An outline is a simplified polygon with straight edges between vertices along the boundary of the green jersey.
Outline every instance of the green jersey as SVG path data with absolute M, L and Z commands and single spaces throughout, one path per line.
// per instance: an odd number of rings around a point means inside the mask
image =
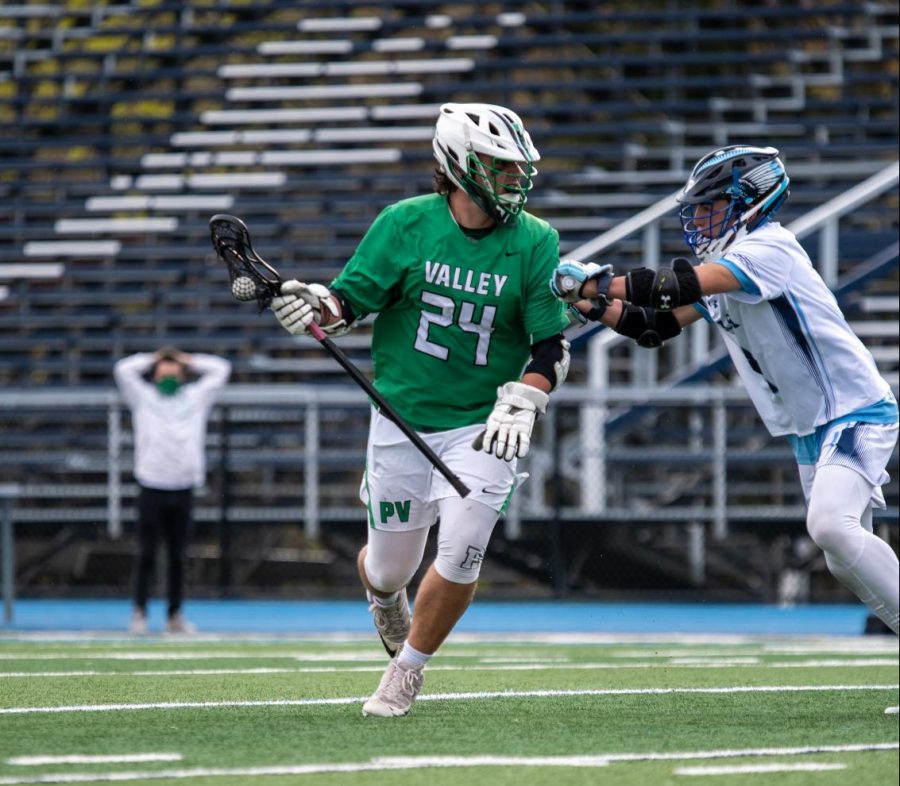
M 511 226 L 498 226 L 483 239 L 471 239 L 453 220 L 446 197 L 434 194 L 401 201 L 384 209 L 370 227 L 351 259 L 331 285 L 345 296 L 358 315 L 376 313 L 372 342 L 375 387 L 410 425 L 419 430 L 445 430 L 483 422 L 492 410 L 498 385 L 519 378 L 530 356 L 530 345 L 561 332 L 568 323 L 564 305 L 551 294 L 548 284 L 559 259 L 558 233 L 546 222 L 523 212 Z

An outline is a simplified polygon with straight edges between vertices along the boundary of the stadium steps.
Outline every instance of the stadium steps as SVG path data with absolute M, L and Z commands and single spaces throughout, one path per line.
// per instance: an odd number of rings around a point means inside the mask
M 497 40 L 487 48 L 461 53 L 475 61 L 477 74 L 410 75 L 424 85 L 422 96 L 401 106 L 389 101 L 342 102 L 344 108 L 365 104 L 361 121 L 303 123 L 322 132 L 365 126 L 379 130 L 432 123 L 434 105 L 447 95 L 520 104 L 546 159 L 532 204 L 539 213 L 561 225 L 564 247 L 593 237 L 600 222 L 612 224 L 636 211 L 638 201 L 673 191 L 694 159 L 714 145 L 761 137 L 783 149 L 791 171 L 814 170 L 797 177 L 785 217 L 843 190 L 847 176 L 830 176 L 834 167 L 896 156 L 897 78 L 888 66 L 896 60 L 896 6 L 866 3 L 807 8 L 785 4 L 764 9 L 765 25 L 756 6 L 701 10 L 691 16 L 660 2 L 627 12 L 558 4 L 520 9 L 503 24 L 481 7 L 471 16 L 450 3 L 401 1 L 378 9 L 383 22 L 377 33 L 344 31 L 333 37 L 350 42 L 349 55 L 306 58 L 326 63 L 373 62 L 402 56 L 379 51 L 375 43 L 427 30 L 427 15 L 448 13 L 449 23 L 426 34 L 421 57 L 449 56 L 447 37 L 485 31 Z M 226 100 L 228 88 L 258 85 L 253 79 L 222 79 L 219 66 L 300 60 L 259 52 L 258 43 L 331 37 L 296 29 L 299 19 L 372 13 L 372 5 L 348 0 L 261 3 L 185 11 L 183 4 L 103 6 L 74 25 L 94 29 L 97 36 L 55 35 L 51 18 L 31 35 L 18 20 L 16 46 L 41 52 L 38 60 L 23 59 L 17 78 L 0 83 L 0 116 L 20 132 L 0 140 L 10 162 L 10 179 L 0 184 L 0 260 L 20 262 L 27 243 L 55 238 L 57 219 L 177 215 L 178 233 L 98 234 L 97 239 L 121 241 L 121 250 L 106 259 L 65 258 L 66 274 L 59 283 L 10 281 L 0 311 L 5 316 L 0 381 L 9 386 L 109 384 L 109 369 L 117 356 L 165 342 L 232 356 L 239 381 L 320 380 L 328 363 L 275 328 L 270 319 L 218 312 L 228 308 L 223 274 L 212 266 L 204 209 L 169 211 L 160 201 L 135 210 L 97 209 L 96 197 L 165 196 L 142 185 L 144 153 L 198 152 L 204 148 L 176 144 L 175 133 L 292 127 L 263 118 L 271 107 Z M 222 192 L 260 235 L 264 251 L 286 272 L 327 280 L 338 270 L 381 205 L 429 188 L 429 145 L 405 144 L 401 165 L 320 170 L 297 167 L 278 188 L 231 187 Z M 290 467 L 277 467 L 275 480 L 253 475 L 274 452 L 262 441 L 256 465 L 249 430 L 235 450 L 240 491 L 261 506 L 291 497 Z M 80 444 L 70 434 L 20 460 L 52 481 L 53 461 L 63 462 L 65 476 L 90 482 L 70 462 L 103 463 L 75 445 L 93 449 L 106 428 L 103 420 L 85 425 Z M 897 227 L 875 207 L 842 224 L 841 258 L 849 265 L 884 246 Z M 645 485 L 628 485 L 650 504 L 675 504 L 695 493 L 708 499 L 708 476 L 697 467 L 677 478 L 654 477 Z M 335 505 L 355 505 L 353 456 L 337 457 L 325 490 Z M 79 521 L 104 521 L 102 494 L 83 500 L 64 498 Z M 664 225 L 664 252 L 682 252 L 675 219 Z M 26 507 L 31 520 L 56 515 L 47 496 Z M 753 498 L 764 493 L 766 480 L 755 476 L 733 487 Z M 621 207 L 600 199 L 579 206 L 579 196 L 598 191 L 621 194 Z M 160 318 L 138 295 L 155 292 L 174 320 Z M 260 109 L 255 121 L 224 122 L 223 111 Z M 648 455 L 621 443 L 620 459 L 650 466 Z M 726 110 L 720 102 L 746 99 L 744 86 L 753 74 L 752 104 Z M 641 243 L 622 243 L 623 265 L 637 264 Z M 76 326 L 105 311 L 114 315 L 107 328 Z M 48 317 L 74 317 L 64 338 Z M 121 34 L 127 51 L 112 54 L 104 47 Z M 273 146 L 223 145 L 224 151 L 265 150 Z M 890 364 L 893 351 L 885 338 L 878 362 Z M 201 521 L 215 522 L 216 509 L 204 504 Z M 803 100 L 803 115 L 784 107 L 798 96 Z M 626 376 L 627 360 L 616 357 L 617 375 Z M 49 433 L 61 424 L 28 423 Z M 872 27 L 871 41 L 851 31 Z M 12 69 L 12 58 L 0 58 L 0 71 Z M 7 467 L 14 468 L 15 450 L 6 451 Z M 27 430 L 10 437 L 21 448 Z M 877 312 L 868 316 L 888 321 L 896 315 Z M 271 506 L 272 520 L 290 512 Z M 787 80 L 779 65 L 792 57 Z M 896 293 L 896 280 L 878 285 Z M 871 60 L 879 45 L 884 63 Z M 363 345 L 350 349 L 362 361 Z M 158 174 L 191 174 L 167 169 Z

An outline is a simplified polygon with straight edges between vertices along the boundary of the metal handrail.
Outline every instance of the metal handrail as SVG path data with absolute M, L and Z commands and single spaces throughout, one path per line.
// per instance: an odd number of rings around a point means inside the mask
M 568 255 L 582 260 L 587 259 L 637 231 L 651 225 L 670 212 L 677 206 L 676 196 L 681 191 L 679 189 L 611 229 L 570 251 Z
M 805 237 L 824 225 L 830 220 L 844 215 L 859 206 L 876 197 L 893 186 L 900 182 L 900 161 L 895 161 L 890 165 L 853 187 L 800 217 L 786 227 L 800 239 Z
M 796 220 L 787 226 L 799 239 L 819 230 L 818 269 L 825 283 L 832 289 L 836 285 L 838 277 L 838 222 L 841 217 L 893 187 L 900 181 L 900 161 L 895 161 L 884 169 Z
M 730 425 L 725 413 L 733 407 L 749 408 L 750 402 L 744 388 L 729 386 L 684 386 L 674 389 L 617 386 L 596 388 L 574 384 L 564 386 L 554 394 L 554 403 L 523 467 L 533 475 L 521 493 L 513 496 L 504 526 L 507 537 L 515 539 L 525 518 L 559 524 L 571 521 L 633 521 L 686 524 L 695 540 L 698 563 L 702 565 L 705 533 L 716 539 L 727 536 L 731 520 L 802 520 L 803 508 L 799 502 L 747 507 L 746 499 L 732 505 L 727 498 L 728 468 L 749 461 L 772 463 L 773 451 L 737 451 L 729 447 Z M 197 520 L 221 522 L 223 533 L 231 523 L 301 522 L 307 537 L 318 537 L 322 524 L 362 515 L 356 508 L 323 505 L 317 474 L 324 457 L 319 426 L 323 408 L 349 406 L 364 414 L 368 404 L 363 392 L 351 387 L 300 385 L 232 385 L 224 389 L 217 400 L 221 416 L 285 427 L 279 411 L 301 411 L 301 417 L 292 416 L 292 429 L 304 432 L 303 441 L 293 446 L 289 456 L 303 472 L 304 498 L 299 509 L 292 495 L 263 505 L 216 500 L 197 509 Z M 81 490 L 96 502 L 90 507 L 47 507 L 48 484 L 19 483 L 16 497 L 22 504 L 18 510 L 11 505 L 15 491 L 9 486 L 3 518 L 0 569 L 0 589 L 10 603 L 13 593 L 13 526 L 17 521 L 23 524 L 60 519 L 89 522 L 105 521 L 112 537 L 134 516 L 130 509 L 123 510 L 122 499 L 134 494 L 134 482 L 123 476 L 125 462 L 119 461 L 120 447 L 128 445 L 128 432 L 119 425 L 107 429 L 108 463 L 92 465 L 95 481 Z M 634 450 L 606 443 L 605 414 L 610 408 L 636 404 L 709 412 L 708 438 L 683 444 L 680 440 Z M 607 491 L 608 478 L 620 478 L 622 465 L 638 461 L 682 467 L 685 462 L 703 469 L 709 479 L 708 496 L 689 505 L 654 507 L 634 506 Z M 53 411 L 65 406 L 74 416 L 93 408 L 91 422 L 100 424 L 105 411 L 109 425 L 120 418 L 124 405 L 115 389 L 0 391 L 0 414 L 16 418 L 31 411 Z M 557 447 L 566 437 L 559 433 L 559 412 L 565 407 L 578 407 L 584 427 L 572 435 L 579 440 L 580 469 L 573 477 L 581 487 L 581 498 L 573 504 L 561 505 L 547 492 L 563 478 Z M 66 448 L 57 449 L 61 469 L 67 461 Z M 357 436 L 361 470 L 365 439 Z M 793 464 L 789 450 L 777 460 Z M 897 521 L 895 506 L 885 512 Z M 102 457 L 103 446 L 93 448 Z
M 837 285 L 838 220 L 845 214 L 885 192 L 900 181 L 900 161 L 895 161 L 873 175 L 789 224 L 787 228 L 800 239 L 820 230 L 819 269 L 825 283 L 832 289 Z M 658 221 L 677 204 L 674 192 L 612 229 L 605 232 L 570 252 L 570 256 L 585 259 L 639 231 L 644 231 L 644 264 L 649 267 L 656 267 L 660 253 Z M 591 342 L 598 341 L 599 326 L 575 330 L 571 328 L 566 332 L 569 337 L 590 338 Z M 636 361 L 645 367 L 655 359 L 644 353 Z M 606 381 L 598 377 L 597 372 L 590 372 L 595 386 L 602 386 Z M 622 342 L 607 338 L 602 345 L 606 350 Z M 601 353 L 597 349 L 588 351 L 593 363 Z M 701 358 L 694 356 L 691 364 L 699 365 Z M 646 373 L 653 368 L 644 368 Z
M 894 161 L 888 166 L 820 206 L 800 217 L 786 227 L 799 238 L 803 238 L 816 230 L 827 226 L 829 221 L 839 218 L 859 206 L 876 197 L 898 183 L 900 179 L 900 161 Z M 652 225 L 677 206 L 676 196 L 680 191 L 675 191 L 615 227 L 600 234 L 591 240 L 571 250 L 568 255 L 580 259 L 587 259 L 640 230 Z

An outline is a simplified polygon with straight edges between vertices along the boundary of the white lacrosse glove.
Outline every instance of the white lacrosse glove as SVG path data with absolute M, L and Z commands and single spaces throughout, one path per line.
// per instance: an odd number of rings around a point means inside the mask
M 524 458 L 529 450 L 531 435 L 537 415 L 545 413 L 549 400 L 549 395 L 535 387 L 518 382 L 508 382 L 498 388 L 497 399 L 493 410 L 487 419 L 485 431 L 480 434 L 473 443 L 473 447 L 509 461 L 515 457 Z
M 292 335 L 309 335 L 309 324 L 314 321 L 322 327 L 323 332 L 329 335 L 341 335 L 349 329 L 346 322 L 341 316 L 340 309 L 334 297 L 326 287 L 320 284 L 306 284 L 292 279 L 282 283 L 279 296 L 273 298 L 271 307 L 281 325 Z
M 594 263 L 587 263 L 572 259 L 562 259 L 551 277 L 550 288 L 555 296 L 570 304 L 586 299 L 582 294 L 583 287 L 588 280 L 597 279 L 598 293 L 597 299 L 605 299 L 610 284 L 614 275 L 612 264 L 601 265 Z

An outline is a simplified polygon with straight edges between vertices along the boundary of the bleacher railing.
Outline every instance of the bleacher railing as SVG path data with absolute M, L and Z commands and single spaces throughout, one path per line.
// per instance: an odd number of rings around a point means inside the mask
M 787 225 L 800 240 L 815 232 L 819 233 L 817 268 L 827 284 L 833 289 L 838 283 L 839 219 L 861 205 L 874 199 L 897 185 L 900 180 L 900 162 L 896 161 L 845 192 Z M 626 344 L 630 350 L 630 375 L 633 383 L 643 388 L 667 383 L 660 373 L 657 353 L 634 348 L 626 338 L 596 325 L 572 333 L 590 337 L 588 343 L 588 385 L 598 396 L 610 387 L 611 351 Z M 677 204 L 674 192 L 613 229 L 574 249 L 567 256 L 587 260 L 635 233 L 641 233 L 644 266 L 658 268 L 661 253 L 660 226 L 662 218 L 672 212 Z M 608 415 L 607 409 L 587 406 L 582 410 L 582 429 L 585 434 L 597 434 L 597 440 L 584 457 L 585 482 L 582 486 L 581 508 L 586 511 L 603 512 L 607 505 L 605 456 L 603 424 Z M 720 360 L 726 351 L 721 346 L 714 350 L 715 337 L 706 322 L 698 322 L 691 326 L 690 340 L 677 341 L 671 350 L 675 355 L 675 366 L 692 371 Z M 720 535 L 725 532 L 724 518 L 716 517 L 716 532 Z
M 611 526 L 627 523 L 667 533 L 660 542 L 677 542 L 695 587 L 703 585 L 708 556 L 733 534 L 788 528 L 802 535 L 805 511 L 793 457 L 784 440 L 771 440 L 757 421 L 744 389 L 730 386 L 683 386 L 676 389 L 615 387 L 597 391 L 574 383 L 557 391 L 547 417 L 540 420 L 530 454 L 518 467 L 531 476 L 516 494 L 498 531 L 507 542 L 537 538 L 551 554 L 567 554 L 563 543 L 567 528 L 589 526 L 593 540 Z M 351 387 L 229 385 L 213 412 L 207 446 L 212 493 L 199 493 L 195 508 L 195 521 L 218 528 L 223 544 L 235 526 L 264 530 L 267 526 L 295 527 L 311 538 L 365 528 L 365 511 L 356 495 L 365 460 L 365 430 L 349 429 L 339 445 L 323 443 L 323 423 L 330 417 L 365 423 L 369 404 L 362 393 Z M 19 466 L 14 493 L 6 494 L 2 549 L 2 582 L 5 596 L 12 597 L 14 533 L 31 536 L 41 525 L 106 527 L 107 536 L 115 540 L 134 519 L 135 485 L 131 478 L 131 429 L 124 427 L 125 406 L 115 390 L 45 390 L 0 393 L 0 432 L 17 434 L 20 446 L 29 444 L 29 429 L 65 421 L 70 437 L 45 444 L 38 456 L 26 447 L 0 446 L 0 466 Z M 612 437 L 607 431 L 608 413 L 640 405 L 655 421 L 643 443 Z M 898 521 L 897 451 L 888 469 L 893 479 L 885 489 L 888 509 L 877 514 L 879 528 Z M 272 483 L 271 472 L 286 469 L 287 479 Z M 342 475 L 342 494 L 335 497 L 334 474 Z M 282 441 L 257 447 L 273 434 Z M 99 427 L 101 439 L 83 439 Z
M 800 240 L 818 231 L 819 240 L 816 266 L 828 286 L 834 288 L 838 282 L 839 219 L 894 187 L 900 182 L 900 161 L 896 161 L 845 192 L 787 225 Z M 635 233 L 642 233 L 642 265 L 652 268 L 658 267 L 661 254 L 660 221 L 677 206 L 674 192 L 613 229 L 572 250 L 567 256 L 585 261 Z M 594 388 L 608 387 L 609 350 L 626 342 L 623 337 L 606 336 L 602 342 L 595 336 L 589 349 L 591 382 Z M 711 339 L 705 323 L 693 325 L 689 366 L 695 368 L 719 358 L 710 356 Z M 632 377 L 640 384 L 651 385 L 658 384 L 655 352 L 632 352 Z M 601 331 L 599 324 L 577 332 L 583 338 Z
M 900 183 L 900 161 L 895 161 L 877 173 L 794 221 L 786 227 L 801 240 L 817 231 L 819 239 L 818 247 L 817 268 L 828 286 L 834 289 L 838 280 L 838 255 L 839 219 L 861 205 L 865 204 Z
M 804 514 L 798 488 L 797 504 L 767 506 L 763 494 L 754 510 L 744 503 L 737 510 L 725 494 L 729 461 L 752 462 L 752 454 L 733 457 L 741 438 L 729 433 L 728 411 L 752 411 L 742 386 L 684 386 L 674 389 L 613 386 L 602 390 L 572 383 L 556 391 L 549 416 L 540 422 L 530 457 L 519 463 L 532 477 L 515 497 L 510 516 L 514 528 L 516 519 L 583 519 L 587 517 L 658 520 L 695 519 L 714 523 L 715 534 L 725 534 L 729 518 L 795 518 Z M 270 502 L 249 504 L 233 493 L 226 519 L 233 521 L 293 521 L 301 525 L 308 536 L 319 537 L 323 521 L 356 518 L 363 513 L 354 491 L 338 501 L 322 502 L 320 483 L 322 467 L 330 461 L 336 446 L 343 449 L 342 471 L 357 482 L 364 466 L 365 432 L 357 432 L 339 446 L 321 444 L 323 412 L 339 409 L 341 418 L 366 420 L 368 403 L 364 395 L 351 387 L 291 385 L 270 386 L 230 385 L 222 394 L 212 416 L 207 448 L 210 474 L 217 472 L 223 451 L 230 451 L 230 465 L 263 466 L 269 461 L 290 467 L 297 486 L 290 498 L 280 498 L 276 490 Z M 124 404 L 114 390 L 45 390 L 0 394 L 0 425 L 8 434 L 17 422 L 40 420 L 41 413 L 66 410 L 71 426 L 106 423 L 106 441 L 91 448 L 66 446 L 41 450 L 42 480 L 31 482 L 27 473 L 19 472 L 16 522 L 59 520 L 105 520 L 109 536 L 118 538 L 124 521 L 133 517 L 125 500 L 134 492 L 130 478 L 132 440 L 130 428 L 123 428 Z M 711 485 L 705 504 L 682 507 L 653 506 L 647 493 L 610 494 L 609 484 L 621 482 L 626 461 L 653 463 L 656 472 L 670 462 L 677 471 L 687 462 L 703 467 Z M 652 448 L 636 449 L 607 440 L 605 427 L 608 412 L 640 405 L 660 415 L 689 410 L 701 420 L 689 441 L 681 428 L 654 437 Z M 289 434 L 293 440 L 275 456 L 261 448 L 244 447 L 221 427 L 224 417 L 230 426 L 243 424 L 256 434 Z M 221 515 L 221 499 L 200 505 L 199 518 L 213 519 Z M 779 445 L 774 451 L 791 475 L 795 467 L 788 447 Z M 562 498 L 554 487 L 554 476 L 578 490 L 569 498 Z M 93 503 L 83 509 L 65 506 L 66 497 Z M 574 446 L 575 458 L 558 454 L 561 442 Z M 583 471 L 599 456 L 599 474 Z M 16 449 L 23 466 L 27 466 L 28 450 Z M 759 460 L 770 467 L 774 452 Z M 767 439 L 761 425 L 756 428 L 757 436 Z M 15 456 L 2 455 L 8 466 Z

